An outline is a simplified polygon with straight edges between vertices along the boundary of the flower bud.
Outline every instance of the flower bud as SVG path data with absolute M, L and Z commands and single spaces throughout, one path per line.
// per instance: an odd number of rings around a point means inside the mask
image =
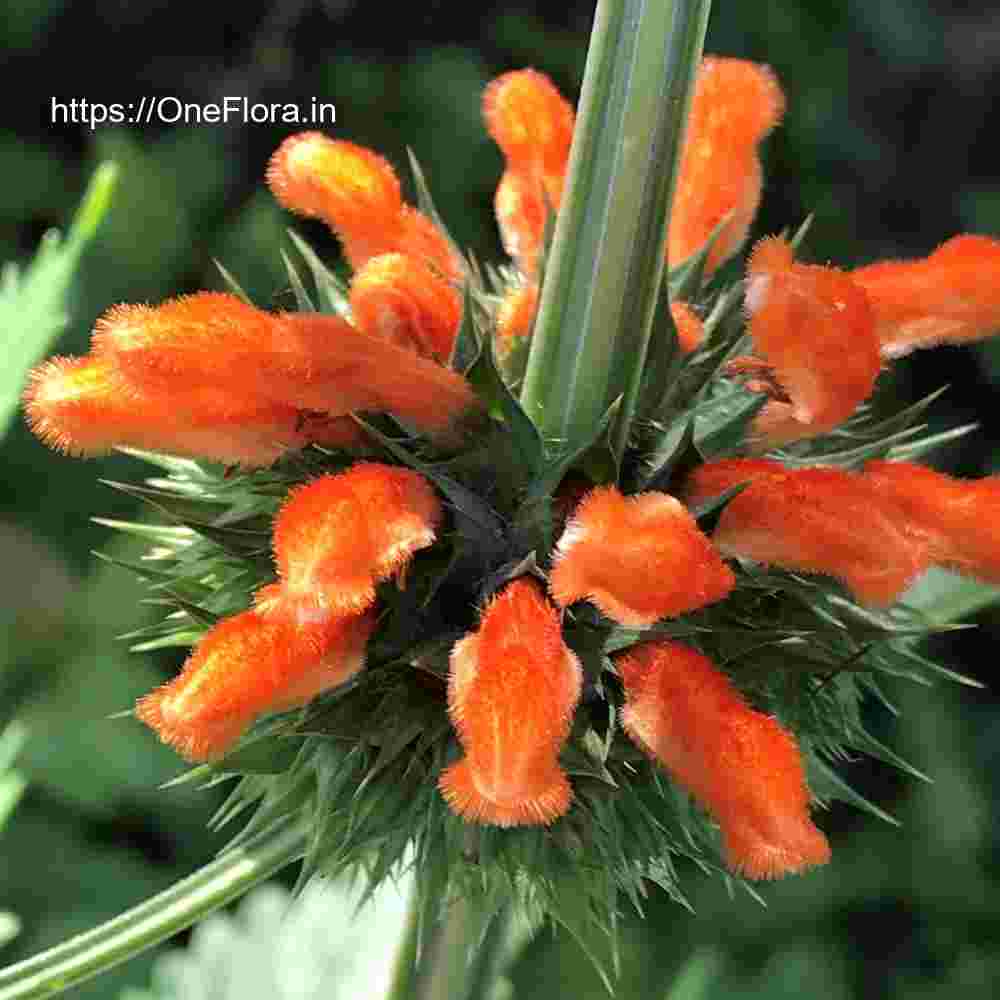
M 925 541 L 910 531 L 900 510 L 885 499 L 859 475 L 835 468 L 817 467 L 790 470 L 767 460 L 734 459 L 710 462 L 696 469 L 686 481 L 683 495 L 688 505 L 698 505 L 741 483 L 751 484 L 729 501 L 720 516 L 711 540 L 726 555 L 804 572 L 828 575 L 841 580 L 859 601 L 876 605 L 890 605 L 931 563 Z
M 395 253 L 372 257 L 353 277 L 350 290 L 350 301 L 352 316 L 356 326 L 364 333 L 382 338 L 398 346 L 411 349 L 445 364 L 449 361 L 462 315 L 462 300 L 458 292 L 417 258 Z
M 452 810 L 467 821 L 506 826 L 550 823 L 566 812 L 573 797 L 569 782 L 557 759 L 569 732 L 583 682 L 579 661 L 563 642 L 558 616 L 536 583 L 523 577 L 508 585 L 483 611 L 479 629 L 458 642 L 452 651 L 449 684 L 449 712 L 466 756 L 443 772 L 438 785 Z
M 561 607 L 582 599 L 591 600 L 605 615 L 628 627 L 647 627 L 661 618 L 675 616 L 723 599 L 732 589 L 736 579 L 706 537 L 699 530 L 693 517 L 675 498 L 657 491 L 626 497 L 612 486 L 594 488 L 575 509 L 558 543 L 549 577 L 552 596 Z
M 190 760 L 208 760 L 228 751 L 256 718 L 264 713 L 285 711 L 304 704 L 322 692 L 344 683 L 363 668 L 365 646 L 377 619 L 373 611 L 361 616 L 332 617 L 305 627 L 286 620 L 266 620 L 252 610 L 219 622 L 204 636 L 176 678 L 138 701 L 135 715 L 156 731 L 160 738 Z
M 757 351 L 773 366 L 776 377 L 791 402 L 771 401 L 754 424 L 754 432 L 769 446 L 829 431 L 848 418 L 872 392 L 881 364 L 873 317 L 866 296 L 847 274 L 833 268 L 795 263 L 791 246 L 779 237 L 758 241 L 749 259 L 745 302 L 750 321 L 749 330 Z
M 702 62 L 695 85 L 671 211 L 668 242 L 668 260 L 671 267 L 679 265 L 702 248 L 719 225 L 727 220 L 706 259 L 705 272 L 707 276 L 743 245 L 761 198 L 762 175 L 757 146 L 781 120 L 786 102 L 777 79 L 768 67 L 737 59 L 706 57 Z
M 809 815 L 810 800 L 801 755 L 795 739 L 773 718 L 749 707 L 730 681 L 701 653 L 677 641 L 656 641 L 636 645 L 614 660 L 624 685 L 626 702 L 621 713 L 622 725 L 630 737 L 662 765 L 673 779 L 719 822 L 727 865 L 750 879 L 776 878 L 827 862 L 831 853 L 825 837 L 813 824 Z
M 670 312 L 677 331 L 680 350 L 685 354 L 691 353 L 700 345 L 704 337 L 704 327 L 703 322 L 688 303 L 681 301 L 670 302 Z
M 375 601 L 375 584 L 403 570 L 415 552 L 432 544 L 442 517 L 441 504 L 428 482 L 420 474 L 408 469 L 367 462 L 357 463 L 343 473 L 324 476 L 294 490 L 275 518 L 273 536 L 275 559 L 282 586 L 280 592 L 268 587 L 258 598 L 258 607 L 269 616 L 277 612 L 304 622 L 331 612 L 343 613 L 365 610 Z

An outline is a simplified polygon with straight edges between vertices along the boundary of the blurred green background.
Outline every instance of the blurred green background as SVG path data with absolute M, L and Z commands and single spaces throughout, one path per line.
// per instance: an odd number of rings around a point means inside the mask
M 82 354 L 95 318 L 116 301 L 157 301 L 180 292 L 223 287 L 212 258 L 219 258 L 260 304 L 283 304 L 290 296 L 279 252 L 292 219 L 275 206 L 261 183 L 267 157 L 292 128 L 249 125 L 97 129 L 51 122 L 51 99 L 129 102 L 146 94 L 206 103 L 230 95 L 305 105 L 312 96 L 337 104 L 335 135 L 375 147 L 401 167 L 410 145 L 427 172 L 439 208 L 459 241 L 487 260 L 500 255 L 490 202 L 502 163 L 479 123 L 479 96 L 486 82 L 503 70 L 528 65 L 544 70 L 575 100 L 582 72 L 592 2 L 518 4 L 443 0 L 399 7 L 345 0 L 228 4 L 52 0 L 28 4 L 2 0 L 0 139 L 0 261 L 26 261 L 47 228 L 66 225 L 96 164 L 113 158 L 122 170 L 110 214 L 84 258 L 70 296 L 71 321 L 57 351 Z M 132 504 L 98 479 L 139 480 L 148 470 L 133 460 L 71 461 L 47 452 L 17 421 L 0 444 L 0 725 L 16 717 L 30 730 L 19 764 L 29 786 L 0 843 L 0 908 L 18 914 L 22 932 L 0 950 L 3 965 L 106 918 L 188 873 L 221 845 L 203 827 L 217 800 L 214 793 L 156 789 L 181 767 L 134 721 L 106 719 L 177 669 L 175 652 L 131 656 L 116 636 L 144 622 L 132 578 L 92 557 L 91 549 L 120 554 L 124 546 L 90 516 L 126 516 Z M 693 917 L 651 890 L 646 921 L 624 916 L 622 997 L 663 997 L 680 962 L 696 948 L 718 956 L 707 997 L 987 998 L 1000 990 L 1000 846 L 995 823 L 1000 796 L 1000 701 L 996 691 L 898 686 L 899 719 L 871 709 L 874 730 L 936 781 L 927 786 L 861 759 L 843 770 L 859 788 L 903 822 L 899 830 L 840 806 L 819 817 L 835 844 L 835 863 L 824 871 L 764 888 L 767 909 L 691 872 Z M 852 266 L 882 257 L 924 254 L 958 230 L 1000 235 L 1000 162 L 989 141 L 1000 125 L 1000 9 L 993 5 L 915 0 L 779 0 L 765 5 L 717 3 L 708 50 L 767 61 L 783 80 L 791 103 L 785 123 L 768 145 L 768 185 L 756 234 L 774 231 L 817 213 L 807 247 L 816 258 Z M 885 375 L 885 391 L 906 400 L 951 383 L 930 419 L 941 428 L 975 419 L 981 431 L 937 456 L 940 467 L 971 476 L 998 470 L 1000 344 L 923 352 Z M 527 946 L 511 973 L 517 998 L 605 995 L 574 945 L 545 934 Z M 934 654 L 990 685 L 1000 612 L 987 612 L 976 631 L 935 647 Z M 76 991 L 78 997 L 116 997 L 124 984 L 148 981 L 147 958 Z M 333 258 L 337 248 L 321 226 L 293 223 Z

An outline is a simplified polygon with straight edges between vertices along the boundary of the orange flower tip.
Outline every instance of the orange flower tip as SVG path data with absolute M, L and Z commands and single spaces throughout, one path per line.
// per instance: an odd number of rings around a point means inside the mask
M 755 143 L 777 126 L 784 114 L 786 102 L 783 91 L 776 75 L 769 66 L 735 58 L 708 56 L 703 59 L 696 86 L 706 104 L 718 115 L 718 127 L 729 126 L 738 130 L 741 136 Z
M 646 627 L 665 617 L 672 617 L 723 599 L 735 586 L 735 576 L 697 526 L 695 520 L 679 501 L 665 493 L 653 492 L 627 497 L 613 487 L 600 487 L 591 491 L 576 508 L 557 545 L 549 578 L 552 597 L 562 608 L 582 598 L 592 601 L 606 616 L 627 627 Z
M 566 775 L 557 768 L 552 770 L 548 781 L 528 790 L 492 787 L 472 766 L 467 758 L 449 767 L 441 775 L 438 787 L 452 811 L 468 822 L 506 827 L 525 825 L 549 825 L 567 812 L 572 801 L 572 790 Z
M 523 284 L 516 284 L 509 288 L 501 302 L 496 315 L 496 344 L 501 357 L 507 355 L 520 343 L 530 336 L 537 310 L 539 291 L 538 283 L 528 282 Z
M 389 163 L 369 149 L 341 140 L 334 140 L 318 132 L 307 132 L 291 136 L 285 140 L 274 154 L 267 171 L 267 182 L 273 194 L 283 206 L 298 214 L 320 218 L 349 241 L 396 223 L 402 207 L 401 184 Z
M 582 685 L 582 670 L 578 659 L 563 642 L 559 617 L 536 582 L 523 577 L 512 582 L 484 608 L 478 630 L 457 643 L 452 651 L 448 698 L 449 713 L 466 754 L 466 759 L 443 773 L 440 788 L 454 811 L 470 820 L 504 825 L 548 823 L 567 809 L 571 798 L 568 782 L 558 765 L 558 754 L 569 733 Z
M 882 351 L 886 357 L 898 357 L 914 349 L 932 346 L 939 343 L 964 343 L 994 335 L 1000 327 L 1000 240 L 978 235 L 965 234 L 951 238 L 926 258 L 907 261 L 883 261 L 855 270 L 851 276 L 866 292 L 872 304 Z
M 772 841 L 762 837 L 753 830 L 731 830 L 724 832 L 724 847 L 727 864 L 735 871 L 747 878 L 755 880 L 773 880 L 787 875 L 800 873 L 810 868 L 828 863 L 831 857 L 830 846 L 824 834 L 807 819 L 801 819 L 782 831 L 781 839 Z
M 702 321 L 688 303 L 680 301 L 670 303 L 670 312 L 676 328 L 680 350 L 685 354 L 691 353 L 699 346 L 704 337 L 704 326 Z
M 189 761 L 208 761 L 221 756 L 233 747 L 249 725 L 249 720 L 233 716 L 214 719 L 208 722 L 193 719 L 186 714 L 183 707 L 183 698 L 168 684 L 137 701 L 135 713 L 136 717 L 156 732 L 162 742 L 170 746 Z
M 535 275 L 547 220 L 550 211 L 558 207 L 550 198 L 546 201 L 545 187 L 536 179 L 508 170 L 502 176 L 494 196 L 494 208 L 503 246 L 508 255 L 515 260 L 523 273 L 530 276 Z
M 412 349 L 443 363 L 449 361 L 462 314 L 462 301 L 458 292 L 421 260 L 399 253 L 390 253 L 371 258 L 353 277 L 350 292 L 351 311 L 355 324 L 365 333 L 380 337 L 399 346 Z
M 523 172 L 539 168 L 547 171 L 562 172 L 566 169 L 575 121 L 575 112 L 548 77 L 532 68 L 506 73 L 489 84 L 483 96 L 483 112 L 488 132 L 501 148 L 510 166 Z

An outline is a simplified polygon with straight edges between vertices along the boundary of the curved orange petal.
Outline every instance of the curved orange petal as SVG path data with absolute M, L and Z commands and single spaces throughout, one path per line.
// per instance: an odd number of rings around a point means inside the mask
M 931 563 L 925 540 L 911 531 L 900 509 L 887 501 L 859 475 L 834 468 L 817 467 L 788 470 L 775 461 L 734 459 L 707 463 L 694 471 L 684 485 L 685 502 L 696 506 L 743 482 L 751 484 L 725 506 L 711 539 L 725 554 L 789 569 L 832 576 L 842 581 L 859 601 L 879 605 L 891 604 Z
M 539 289 L 537 283 L 527 282 L 523 284 L 515 284 L 509 288 L 499 306 L 496 316 L 496 328 L 495 341 L 498 357 L 504 358 L 521 343 L 530 337 L 538 305 Z
M 749 707 L 725 675 L 704 655 L 678 642 L 661 641 L 639 644 L 614 660 L 624 685 L 626 701 L 621 714 L 623 727 L 632 739 L 652 756 L 719 822 L 728 866 L 750 879 L 774 878 L 827 862 L 831 853 L 825 837 L 813 824 L 809 815 L 810 798 L 800 752 L 794 738 L 773 718 Z
M 438 785 L 452 810 L 469 821 L 505 826 L 551 823 L 568 810 L 572 797 L 570 784 L 557 759 L 569 732 L 583 680 L 578 660 L 563 642 L 558 616 L 536 583 L 520 577 L 489 603 L 483 612 L 478 630 L 457 643 L 452 652 L 449 685 L 449 712 L 467 756 L 443 772 Z
M 677 331 L 680 350 L 686 354 L 691 353 L 700 345 L 704 337 L 704 323 L 688 303 L 681 301 L 670 302 L 670 311 Z
M 735 578 L 684 506 L 668 494 L 653 492 L 627 497 L 612 486 L 594 488 L 575 509 L 558 543 L 549 577 L 551 593 L 558 604 L 565 607 L 577 600 L 588 599 L 613 620 L 630 627 L 645 627 L 664 617 L 675 616 L 724 598 L 734 586 Z
M 867 294 L 872 305 L 882 352 L 889 357 L 896 357 L 914 349 L 944 342 L 959 343 L 980 339 L 1000 331 L 1000 241 L 984 236 L 967 234 L 953 237 L 927 257 L 919 260 L 879 262 L 853 271 L 852 278 Z
M 205 760 L 219 756 L 231 748 L 256 717 L 268 712 L 283 711 L 302 705 L 320 693 L 344 683 L 363 667 L 365 646 L 375 624 L 375 615 L 333 617 L 307 627 L 285 620 L 266 620 L 251 610 L 219 622 L 204 636 L 176 678 L 138 701 L 135 715 L 156 731 L 160 738 L 190 760 Z

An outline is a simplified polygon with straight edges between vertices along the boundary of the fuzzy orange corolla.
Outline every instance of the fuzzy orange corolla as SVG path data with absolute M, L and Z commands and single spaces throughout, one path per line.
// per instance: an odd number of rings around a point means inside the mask
M 398 346 L 414 349 L 442 363 L 449 361 L 462 316 L 462 299 L 457 290 L 418 258 L 398 253 L 390 253 L 371 258 L 353 276 L 350 289 L 351 314 L 355 324 L 365 333 L 381 337 Z
M 680 301 L 670 302 L 670 311 L 677 333 L 680 350 L 685 354 L 691 353 L 700 345 L 704 337 L 704 325 L 701 319 L 687 302 Z
M 483 112 L 488 132 L 501 148 L 506 161 L 506 169 L 496 192 L 495 209 L 505 249 L 526 274 L 534 274 L 549 211 L 559 211 L 575 122 L 575 111 L 545 74 L 529 69 L 504 74 L 487 86 L 483 99 Z
M 177 677 L 138 701 L 135 715 L 156 731 L 160 738 L 190 760 L 212 759 L 228 751 L 259 715 L 295 708 L 353 677 L 363 667 L 365 646 L 377 620 L 374 612 L 329 618 L 306 625 L 283 619 L 264 620 L 254 609 L 220 621 L 203 637 Z
M 111 358 L 91 356 L 83 358 L 53 358 L 32 370 L 24 397 L 27 419 L 34 433 L 50 446 L 71 454 L 94 455 L 108 452 L 115 447 L 131 447 L 252 467 L 270 465 L 287 452 L 300 449 L 312 442 L 347 448 L 359 442 L 359 428 L 323 414 L 308 414 L 292 406 L 218 388 L 181 386 L 170 394 L 143 389 L 125 377 Z
M 711 540 L 727 555 L 794 570 L 831 576 L 842 581 L 859 601 L 876 605 L 890 605 L 932 562 L 925 541 L 910 531 L 900 509 L 881 495 L 858 474 L 827 466 L 788 470 L 779 463 L 762 459 L 734 459 L 709 462 L 695 470 L 685 483 L 683 497 L 689 505 L 699 505 L 742 483 L 750 484 L 728 502 L 719 519 Z
M 438 785 L 452 810 L 468 821 L 504 826 L 550 823 L 566 812 L 572 799 L 570 784 L 557 759 L 569 732 L 583 682 L 580 663 L 562 639 L 558 615 L 535 582 L 523 577 L 512 582 L 484 608 L 478 630 L 458 642 L 452 651 L 449 681 L 449 712 L 466 756 L 443 772 Z
M 791 245 L 779 237 L 759 240 L 751 254 L 747 267 L 746 300 L 750 334 L 756 350 L 772 367 L 790 402 L 771 400 L 754 423 L 753 433 L 769 446 L 829 431 L 848 418 L 872 392 L 881 364 L 874 320 L 866 295 L 847 274 L 834 268 L 796 263 Z
M 664 617 L 679 615 L 725 598 L 736 583 L 733 574 L 680 501 L 664 493 L 651 492 L 625 497 L 614 486 L 595 487 L 577 506 L 557 544 L 549 577 L 552 596 L 563 607 L 583 598 L 592 601 L 604 614 L 627 627 L 645 627 Z
M 648 753 L 719 822 L 727 865 L 751 879 L 775 878 L 829 861 L 831 851 L 824 835 L 814 825 L 809 816 L 810 795 L 806 784 L 802 758 L 796 741 L 775 719 L 748 706 L 727 677 L 703 654 L 677 641 L 655 641 L 634 646 L 614 660 L 624 685 L 626 702 L 621 713 L 623 728 Z
M 1000 331 L 1000 241 L 980 235 L 961 235 L 950 239 L 929 256 L 920 260 L 879 262 L 853 271 L 852 278 L 867 294 L 873 309 L 882 352 L 888 357 L 900 356 L 915 348 L 931 346 L 940 342 L 959 343 L 983 338 Z
M 416 552 L 434 543 L 443 508 L 429 483 L 418 473 L 408 469 L 363 461 L 336 475 L 327 475 L 294 489 L 274 520 L 273 544 L 280 585 L 264 587 L 257 595 L 258 609 L 268 617 L 285 616 L 305 623 L 325 616 L 332 611 L 340 613 L 364 610 L 374 604 L 376 583 L 402 571 Z
M 267 173 L 267 182 L 278 201 L 292 212 L 323 220 L 338 235 L 352 268 L 359 269 L 373 256 L 396 251 L 416 256 L 452 280 L 459 280 L 465 270 L 461 259 L 447 238 L 429 218 L 403 202 L 399 180 L 389 162 L 369 149 L 341 140 L 333 140 L 319 132 L 307 132 L 288 137 L 273 155 Z
M 497 310 L 495 342 L 498 356 L 502 359 L 531 336 L 539 299 L 539 288 L 536 282 L 527 282 L 509 287 Z
M 151 393 L 169 394 L 209 386 L 282 405 L 339 416 L 355 410 L 387 411 L 428 431 L 446 430 L 462 413 L 477 406 L 476 397 L 463 377 L 406 349 L 359 330 L 338 316 L 309 313 L 271 314 L 247 305 L 230 294 L 206 292 L 171 300 L 159 306 L 121 305 L 110 309 L 94 328 L 93 349 L 96 355 L 112 358 L 131 382 Z
M 935 563 L 987 582 L 1000 585 L 1000 477 L 994 476 L 972 481 L 960 480 L 923 466 L 908 462 L 874 461 L 863 468 L 863 478 L 900 510 L 914 530 L 925 536 Z
M 671 210 L 667 254 L 671 266 L 676 266 L 701 249 L 718 226 L 726 220 L 706 260 L 705 273 L 710 274 L 743 244 L 760 202 L 763 179 L 757 146 L 778 123 L 784 113 L 785 99 L 777 79 L 768 67 L 735 58 L 704 57 L 695 84 Z

